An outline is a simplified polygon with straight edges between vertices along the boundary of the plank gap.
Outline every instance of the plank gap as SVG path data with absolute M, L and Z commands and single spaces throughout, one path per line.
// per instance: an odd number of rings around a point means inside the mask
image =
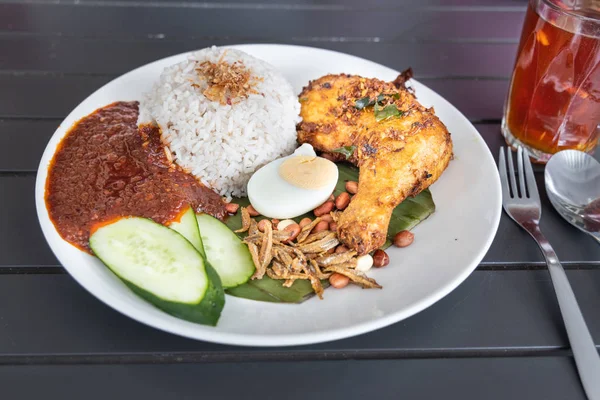
M 0 265 L 0 275 L 44 275 L 67 274 L 66 270 L 63 266 L 58 264 L 54 265 Z M 544 262 L 525 263 L 521 262 L 515 263 L 484 263 L 479 264 L 475 271 L 481 272 L 490 271 L 496 272 L 533 271 L 547 270 L 547 266 Z M 600 262 L 565 261 L 561 263 L 566 270 L 600 270 Z
M 4 355 L 0 355 L 0 365 L 72 365 L 123 364 L 168 364 L 236 362 L 311 361 L 368 360 L 421 359 L 460 358 L 500 358 L 523 357 L 572 357 L 572 353 L 569 349 L 561 347 L 516 347 L 512 348 L 477 348 L 455 349 L 434 348 L 424 349 L 378 350 L 300 351 L 229 351 L 157 353 L 132 353 L 92 354 Z
M 256 42 L 266 44 L 271 43 L 278 44 L 283 42 L 314 43 L 322 42 L 343 43 L 399 44 L 406 43 L 448 43 L 471 44 L 519 44 L 519 38 L 491 38 L 479 37 L 475 38 L 465 37 L 443 38 L 409 37 L 405 39 L 401 36 L 390 37 L 380 36 L 281 36 L 274 37 L 268 36 L 237 36 L 225 35 L 215 36 L 193 35 L 175 35 L 151 32 L 136 34 L 112 34 L 108 33 L 91 35 L 87 34 L 75 34 L 68 32 L 37 32 L 6 30 L 0 30 L 0 37 L 8 38 L 17 37 L 64 38 L 74 38 L 93 41 L 109 39 L 118 42 L 181 42 L 205 40 L 222 40 L 239 41 L 239 44 Z
M 328 12 L 351 11 L 420 11 L 443 12 L 511 12 L 522 13 L 526 10 L 526 6 L 489 5 L 435 5 L 403 4 L 399 5 L 385 4 L 363 4 L 359 5 L 337 4 L 268 3 L 212 2 L 180 1 L 138 1 L 132 0 L 128 1 L 116 0 L 23 0 L 19 1 L 9 0 L 0 0 L 0 4 L 17 4 L 65 6 L 90 7 L 137 8 L 211 9 L 228 10 L 268 10 L 291 11 L 323 11 Z

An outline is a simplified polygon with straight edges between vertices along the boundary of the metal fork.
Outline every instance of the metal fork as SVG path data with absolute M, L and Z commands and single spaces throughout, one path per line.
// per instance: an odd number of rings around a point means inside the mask
M 545 258 L 558 301 L 581 381 L 588 398 L 592 400 L 600 400 L 600 358 L 586 324 L 564 270 L 550 244 L 539 229 L 539 223 L 541 216 L 541 206 L 539 195 L 530 160 L 520 146 L 517 151 L 517 166 L 518 180 L 514 169 L 512 152 L 509 148 L 505 159 L 504 147 L 500 149 L 499 162 L 499 171 L 502 185 L 503 207 L 506 212 L 515 222 L 529 233 L 538 244 Z M 508 159 L 508 174 L 506 159 Z

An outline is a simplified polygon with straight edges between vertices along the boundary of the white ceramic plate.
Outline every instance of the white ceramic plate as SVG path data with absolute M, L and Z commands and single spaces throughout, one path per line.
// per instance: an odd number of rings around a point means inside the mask
M 172 317 L 137 297 L 97 259 L 75 248 L 60 237 L 50 220 L 44 201 L 44 192 L 48 166 L 58 144 L 73 123 L 98 108 L 116 101 L 140 100 L 165 67 L 184 60 L 187 54 L 181 54 L 145 65 L 114 80 L 92 94 L 72 111 L 53 135 L 45 150 L 39 166 L 36 184 L 36 204 L 39 220 L 45 237 L 56 256 L 71 275 L 93 295 L 116 310 L 140 322 L 168 332 L 191 338 L 227 344 L 261 346 L 299 345 L 339 339 L 371 331 L 402 320 L 428 307 L 449 293 L 468 277 L 486 253 L 498 227 L 501 210 L 500 184 L 494 160 L 487 146 L 471 123 L 454 107 L 439 95 L 416 81 L 412 81 L 419 101 L 426 106 L 434 106 L 437 114 L 451 132 L 454 144 L 455 158 L 439 180 L 431 188 L 437 208 L 434 214 L 414 229 L 415 241 L 409 248 L 389 248 L 390 265 L 385 268 L 370 271 L 370 275 L 383 285 L 383 290 L 363 290 L 354 286 L 339 290 L 326 290 L 324 301 L 313 298 L 299 305 L 276 304 L 259 302 L 227 296 L 225 307 L 217 327 L 203 326 Z M 279 69 L 292 84 L 297 93 L 311 80 L 329 73 L 351 73 L 391 81 L 398 75 L 398 71 L 350 55 L 314 48 L 278 45 L 244 45 L 236 47 L 270 63 Z

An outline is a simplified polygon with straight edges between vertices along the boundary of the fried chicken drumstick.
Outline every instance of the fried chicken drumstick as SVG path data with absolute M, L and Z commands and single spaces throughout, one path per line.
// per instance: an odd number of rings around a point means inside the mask
M 408 196 L 415 196 L 435 182 L 446 168 L 452 156 L 452 143 L 450 134 L 445 126 L 436 116 L 432 108 L 428 109 L 419 104 L 414 96 L 405 86 L 406 75 L 402 74 L 393 82 L 342 74 L 324 76 L 309 83 L 300 94 L 302 122 L 298 125 L 298 139 L 300 143 L 308 143 L 321 152 L 331 153 L 338 160 L 344 160 L 345 156 L 333 151 L 348 146 L 353 153 L 347 160 L 360 167 L 358 192 L 338 220 L 338 236 L 342 242 L 360 254 L 365 254 L 384 244 L 392 211 Z

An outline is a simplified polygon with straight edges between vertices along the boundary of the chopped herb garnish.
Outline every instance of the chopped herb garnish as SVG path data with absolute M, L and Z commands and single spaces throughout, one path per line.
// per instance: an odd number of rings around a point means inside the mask
M 404 113 L 397 108 L 395 104 L 389 104 L 385 106 L 380 105 L 385 101 L 386 96 L 392 97 L 392 98 L 397 100 L 401 97 L 398 93 L 388 94 L 384 94 L 382 93 L 377 96 L 375 100 L 372 100 L 368 97 L 364 97 L 360 99 L 355 102 L 355 109 L 361 110 L 365 108 L 370 106 L 374 106 L 374 111 L 375 117 L 378 122 L 389 118 L 402 116 Z
M 375 103 L 372 103 L 370 98 L 369 97 L 365 97 L 360 99 L 355 102 L 355 108 L 359 110 L 361 110 L 364 108 L 374 104 Z
M 345 147 L 338 148 L 331 150 L 333 152 L 342 154 L 345 156 L 346 160 L 350 158 L 353 154 L 356 149 L 356 146 L 343 146 Z
M 389 95 L 388 95 L 382 93 L 377 96 L 375 100 L 373 100 L 369 97 L 364 97 L 360 99 L 358 99 L 355 103 L 355 108 L 361 110 L 367 107 L 375 105 L 384 102 L 386 97 L 387 96 L 393 97 L 395 99 L 399 99 L 399 94 L 397 93 Z
M 397 108 L 396 105 L 392 104 L 386 105 L 384 108 L 375 103 L 374 113 L 376 121 L 378 122 L 394 117 L 398 117 L 403 115 L 404 113 Z

